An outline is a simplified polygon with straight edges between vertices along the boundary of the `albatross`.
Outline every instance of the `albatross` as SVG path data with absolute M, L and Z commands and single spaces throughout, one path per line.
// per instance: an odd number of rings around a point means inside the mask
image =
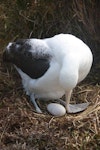
M 91 51 L 89 47 L 81 40 L 75 36 L 70 34 L 59 34 L 52 37 L 51 38 L 39 39 L 34 38 L 28 39 L 22 39 L 18 40 L 15 42 L 10 42 L 5 49 L 4 53 L 3 54 L 3 58 L 5 62 L 9 62 L 13 64 L 20 75 L 22 80 L 22 84 L 27 96 L 28 94 L 35 107 L 37 113 L 42 113 L 41 109 L 38 105 L 36 101 L 37 99 L 42 100 L 46 99 L 47 100 L 57 100 L 61 102 L 65 106 L 67 113 L 75 113 L 80 112 L 84 110 L 88 107 L 89 103 L 74 104 L 70 104 L 71 97 L 73 89 L 77 86 L 77 84 L 83 80 L 88 74 L 90 71 L 92 64 L 93 60 L 93 56 Z M 64 94 L 65 96 L 65 101 L 61 100 L 61 99 Z

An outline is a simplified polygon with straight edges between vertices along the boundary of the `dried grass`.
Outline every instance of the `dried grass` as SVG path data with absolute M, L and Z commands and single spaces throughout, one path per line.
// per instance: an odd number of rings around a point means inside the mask
M 35 150 L 39 150 L 43 149 L 48 150 L 48 149 L 53 150 L 64 150 L 77 149 L 75 150 L 84 149 L 88 150 L 91 149 L 95 149 L 99 150 L 100 142 L 100 87 L 97 83 L 97 85 L 89 84 L 84 83 L 76 87 L 73 94 L 72 99 L 73 102 L 77 101 L 80 102 L 86 101 L 90 102 L 90 107 L 89 105 L 88 109 L 83 112 L 76 114 L 66 114 L 65 116 L 61 117 L 54 117 L 48 114 L 47 109 L 46 111 L 46 106 L 48 102 L 39 102 L 39 104 L 42 109 L 44 113 L 42 114 L 38 114 L 34 112 L 34 107 L 31 102 L 28 101 L 28 99 L 22 90 L 20 79 L 16 74 L 16 72 L 10 68 L 6 73 L 4 68 L 2 68 L 1 76 L 0 81 L 0 88 L 1 92 L 0 99 L 1 97 L 0 108 L 0 145 L 2 150 L 8 150 L 12 149 L 17 150 L 28 150 L 26 149 Z M 10 71 L 10 76 L 9 74 Z

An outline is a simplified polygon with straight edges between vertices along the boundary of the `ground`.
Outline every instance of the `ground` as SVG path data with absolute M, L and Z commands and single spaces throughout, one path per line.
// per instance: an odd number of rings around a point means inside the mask
M 43 109 L 43 114 L 38 114 L 36 113 L 33 105 L 25 94 L 22 88 L 21 81 L 20 77 L 11 65 L 5 65 L 2 61 L 2 51 L 1 49 L 0 56 L 0 112 L 0 150 L 91 150 L 99 150 L 100 148 L 100 110 L 100 85 L 94 82 L 90 76 L 82 83 L 76 87 L 73 93 L 71 102 L 75 103 L 76 101 L 80 103 L 88 101 L 90 105 L 86 111 L 76 114 L 67 114 L 62 117 L 55 117 L 50 115 L 47 111 L 46 107 L 49 102 L 38 102 L 39 106 Z

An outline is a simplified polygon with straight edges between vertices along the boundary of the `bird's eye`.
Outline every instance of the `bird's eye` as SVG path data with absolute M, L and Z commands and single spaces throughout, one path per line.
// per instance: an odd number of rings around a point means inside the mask
M 32 56 L 30 52 L 29 53 L 28 51 L 27 56 L 31 58 L 31 56 Z
M 24 56 L 31 58 L 31 53 L 27 52 L 24 52 Z

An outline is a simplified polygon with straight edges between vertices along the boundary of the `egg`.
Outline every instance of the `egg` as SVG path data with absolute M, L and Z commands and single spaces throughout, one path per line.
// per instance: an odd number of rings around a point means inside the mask
M 51 103 L 47 105 L 47 109 L 49 112 L 51 114 L 55 116 L 61 116 L 65 115 L 66 111 L 65 107 L 60 104 L 55 103 Z

